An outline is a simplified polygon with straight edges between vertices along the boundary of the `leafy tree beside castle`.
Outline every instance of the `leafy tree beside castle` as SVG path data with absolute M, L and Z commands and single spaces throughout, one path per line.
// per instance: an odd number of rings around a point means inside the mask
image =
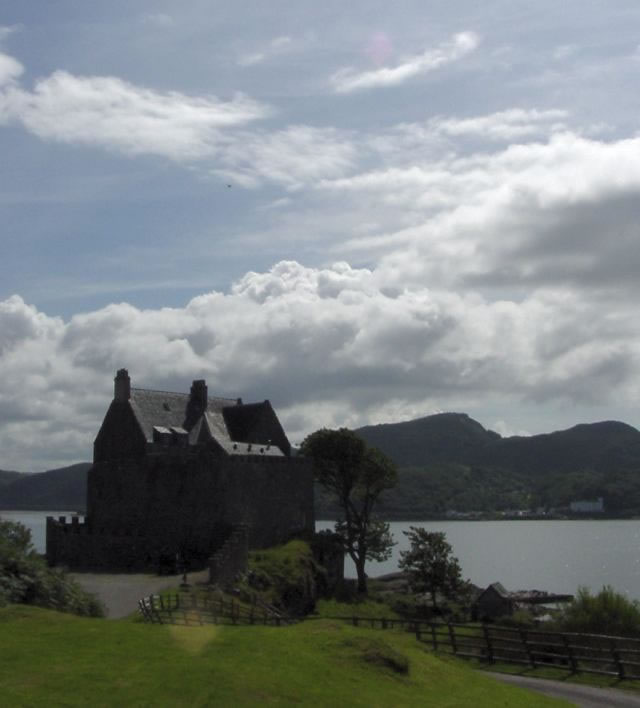
M 321 429 L 308 436 L 302 443 L 301 453 L 314 461 L 316 481 L 337 500 L 342 517 L 336 524 L 336 532 L 341 536 L 345 551 L 352 559 L 356 568 L 359 592 L 367 593 L 367 580 L 365 565 L 367 560 L 385 560 L 389 558 L 394 543 L 387 523 L 376 519 L 372 512 L 383 490 L 394 487 L 398 479 L 395 464 L 377 448 L 368 448 L 365 442 L 353 432 L 345 428 L 336 430 Z
M 408 573 L 410 586 L 413 592 L 426 594 L 430 595 L 433 607 L 437 607 L 437 594 L 439 593 L 448 597 L 454 596 L 461 590 L 465 588 L 458 559 L 452 555 L 452 547 L 446 540 L 446 535 L 442 532 L 430 532 L 423 528 L 411 526 L 409 531 L 402 532 L 408 537 L 411 545 L 409 551 L 401 551 L 399 565 L 400 569 Z

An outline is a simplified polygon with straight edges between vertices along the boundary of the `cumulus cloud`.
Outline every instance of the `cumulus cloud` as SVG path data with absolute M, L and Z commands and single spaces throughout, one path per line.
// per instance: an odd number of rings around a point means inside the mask
M 122 303 L 63 320 L 49 317 L 15 296 L 0 304 L 0 360 L 5 382 L 0 397 L 0 444 L 3 450 L 3 465 L 36 468 L 40 465 L 89 458 L 91 442 L 111 397 L 112 376 L 117 368 L 128 367 L 136 386 L 185 391 L 192 378 L 206 377 L 212 393 L 256 400 L 271 398 L 293 440 L 322 425 L 359 425 L 403 411 L 406 418 L 439 410 L 463 409 L 487 397 L 529 399 L 544 403 L 555 400 L 633 399 L 638 393 L 638 323 L 631 305 L 612 320 L 598 300 L 586 301 L 561 288 L 534 293 L 522 301 L 489 301 L 477 295 L 461 295 L 437 288 L 388 289 L 384 273 L 339 263 L 327 268 L 310 268 L 287 260 L 262 273 L 246 273 L 227 293 L 211 292 L 192 299 L 185 307 L 142 310 Z
M 0 95 L 0 115 L 23 124 L 26 129 L 43 139 L 66 143 L 79 143 L 113 149 L 130 155 L 153 154 L 179 161 L 215 156 L 224 130 L 266 117 L 272 112 L 268 107 L 239 93 L 227 102 L 212 96 L 193 97 L 177 92 L 164 93 L 137 86 L 115 77 L 88 77 L 76 76 L 65 71 L 56 71 L 48 77 L 37 81 L 32 92 L 11 84 Z M 15 78 L 21 71 L 20 64 L 8 57 L 3 64 L 0 57 L 0 77 Z
M 360 72 L 351 67 L 338 70 L 330 78 L 330 82 L 337 93 L 350 93 L 354 91 L 374 88 L 394 86 L 401 84 L 418 75 L 428 73 L 465 56 L 476 49 L 480 41 L 479 35 L 468 31 L 455 34 L 451 41 L 441 45 L 435 49 L 430 49 L 419 55 L 408 57 L 401 63 L 394 67 L 385 67 L 368 71 Z
M 591 139 L 563 129 L 542 142 L 538 139 L 463 156 L 453 152 L 420 156 L 407 137 L 394 154 L 391 137 L 384 153 L 386 168 L 358 172 L 333 180 L 323 180 L 317 189 L 328 193 L 332 204 L 356 204 L 373 220 L 381 212 L 389 226 L 347 240 L 333 247 L 357 258 L 372 257 L 381 271 L 389 270 L 400 283 L 429 283 L 451 288 L 503 288 L 566 285 L 583 288 L 636 288 L 635 273 L 640 262 L 640 241 L 636 238 L 640 189 L 640 138 L 607 141 Z M 476 120 L 474 126 L 499 124 L 492 121 Z

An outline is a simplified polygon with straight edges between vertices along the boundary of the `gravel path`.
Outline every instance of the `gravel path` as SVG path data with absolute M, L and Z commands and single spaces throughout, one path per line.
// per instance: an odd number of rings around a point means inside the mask
M 178 586 L 182 579 L 182 575 L 161 576 L 149 574 L 130 574 L 84 573 L 76 572 L 69 574 L 81 584 L 83 588 L 99 597 L 107 608 L 107 618 L 112 619 L 118 619 L 134 613 L 138 608 L 138 600 L 147 595 L 159 592 L 166 589 Z M 208 577 L 208 569 L 197 573 L 191 573 L 187 576 L 190 583 L 205 582 Z
M 640 696 L 622 690 L 611 688 L 599 688 L 567 682 L 534 678 L 516 675 L 486 672 L 491 677 L 501 681 L 517 685 L 527 689 L 558 698 L 564 699 L 581 708 L 640 708 Z

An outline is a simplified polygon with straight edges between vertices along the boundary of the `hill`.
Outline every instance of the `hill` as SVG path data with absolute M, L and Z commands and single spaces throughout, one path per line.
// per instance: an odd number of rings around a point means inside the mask
M 441 514 L 448 510 L 489 512 L 496 510 L 563 507 L 578 499 L 603 497 L 608 513 L 624 515 L 640 513 L 640 431 L 624 423 L 613 421 L 577 425 L 567 430 L 525 437 L 519 436 L 502 438 L 465 414 L 446 413 L 401 423 L 364 427 L 356 431 L 368 444 L 378 447 L 393 459 L 400 469 L 399 486 L 385 494 L 380 512 L 388 516 L 411 517 Z
M 13 471 L 0 470 L 0 488 L 16 480 L 21 477 L 21 473 Z
M 463 413 L 441 413 L 406 422 L 360 427 L 355 432 L 366 441 L 368 445 L 378 448 L 387 454 L 399 467 L 427 465 L 439 462 L 458 463 L 467 463 L 475 459 L 481 450 L 502 439 L 499 434 L 485 429 L 481 424 Z
M 84 511 L 86 504 L 86 485 L 87 471 L 91 467 L 91 463 L 79 463 L 70 466 L 33 474 L 19 474 L 13 480 L 0 486 L 0 509 L 54 510 L 59 509 Z
M 89 706 L 254 706 L 264 704 L 282 706 L 514 706 L 525 707 L 567 705 L 561 701 L 498 682 L 459 661 L 444 659 L 428 651 L 408 632 L 350 627 L 346 622 L 319 619 L 278 628 L 260 627 L 149 625 L 123 620 L 88 619 L 16 604 L 0 610 L 3 640 L 0 644 L 0 680 L 5 706 Z
M 527 437 L 517 436 L 503 438 L 463 413 L 443 413 L 405 422 L 362 427 L 356 431 L 369 445 L 378 447 L 396 462 L 399 468 L 399 484 L 382 497 L 379 513 L 390 518 L 425 518 L 444 515 L 448 510 L 493 512 L 513 509 L 560 508 L 577 499 L 604 498 L 607 513 L 624 516 L 640 514 L 640 432 L 626 423 L 611 421 L 577 425 L 569 429 Z M 23 474 L 0 471 L 0 509 L 84 509 L 86 502 L 86 473 L 91 463 L 78 464 L 38 474 Z M 333 518 L 338 511 L 321 489 L 316 489 L 316 512 L 318 518 Z

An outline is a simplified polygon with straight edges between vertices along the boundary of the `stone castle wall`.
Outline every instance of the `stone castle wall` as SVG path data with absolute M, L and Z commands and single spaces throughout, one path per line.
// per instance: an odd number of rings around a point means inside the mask
M 283 543 L 293 535 L 314 530 L 312 470 L 310 463 L 302 458 L 262 457 L 256 455 L 218 456 L 201 450 L 174 450 L 172 454 L 150 455 L 139 459 L 96 463 L 89 472 L 87 522 L 64 523 L 50 519 L 47 530 L 47 556 L 50 563 L 78 567 L 133 569 L 147 567 L 157 569 L 181 553 L 201 565 L 222 545 L 236 524 L 247 525 L 249 547 L 261 548 Z

